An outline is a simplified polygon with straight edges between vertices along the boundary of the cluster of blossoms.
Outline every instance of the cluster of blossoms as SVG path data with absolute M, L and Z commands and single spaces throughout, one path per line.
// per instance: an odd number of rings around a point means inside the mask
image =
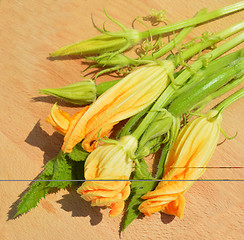
M 243 51 L 240 51 L 209 64 L 207 68 L 201 70 L 205 62 L 213 60 L 234 46 L 243 41 L 243 34 L 203 56 L 174 79 L 174 73 L 177 65 L 198 52 L 243 29 L 243 23 L 239 23 L 200 42 L 187 49 L 183 55 L 179 54 L 166 60 L 160 60 L 154 61 L 148 56 L 133 60 L 121 54 L 122 50 L 116 53 L 116 49 L 123 49 L 133 45 L 145 35 L 134 30 L 130 31 L 121 26 L 123 31 L 116 33 L 103 32 L 100 36 L 64 47 L 51 54 L 52 57 L 67 55 L 100 53 L 99 57 L 88 58 L 106 66 L 135 64 L 142 63 L 147 64 L 132 72 L 115 84 L 107 85 L 103 93 L 95 101 L 94 83 L 88 82 L 67 86 L 59 90 L 46 89 L 42 93 L 48 93 L 66 99 L 70 99 L 74 104 L 94 102 L 89 106 L 85 107 L 71 117 L 60 109 L 55 104 L 47 120 L 58 131 L 64 135 L 63 153 L 71 153 L 76 144 L 81 144 L 83 149 L 90 153 L 85 162 L 84 170 L 85 182 L 79 187 L 78 192 L 85 201 L 91 201 L 92 206 L 106 206 L 111 208 L 110 216 L 116 216 L 123 211 L 126 199 L 130 196 L 130 179 L 135 167 L 140 172 L 140 159 L 157 150 L 159 145 L 168 143 L 168 150 L 165 155 L 164 173 L 161 181 L 155 189 L 141 196 L 144 201 L 138 206 L 138 210 L 148 216 L 155 212 L 160 211 L 182 218 L 185 204 L 185 193 L 197 179 L 201 176 L 217 145 L 221 126 L 221 111 L 212 110 L 186 124 L 179 132 L 180 118 L 197 105 L 206 103 L 237 85 L 242 81 L 243 67 Z M 140 113 L 152 105 L 150 111 L 142 118 L 135 131 L 130 130 L 118 140 L 106 139 L 104 144 L 99 145 L 99 140 L 109 135 L 114 126 L 122 120 L 127 119 Z M 176 40 L 180 40 L 187 34 L 190 29 L 183 29 Z M 193 19 L 197 19 L 206 11 L 202 10 Z M 169 50 L 173 46 L 170 42 L 165 48 Z M 155 52 L 154 57 L 159 55 L 162 50 Z M 87 94 L 87 100 L 83 96 Z M 230 84 L 233 79 L 237 80 Z
M 216 107 L 206 112 L 201 113 L 206 104 L 237 86 L 244 81 L 244 49 L 232 53 L 221 57 L 220 56 L 244 41 L 244 32 L 238 35 L 209 52 L 201 55 L 202 50 L 213 47 L 222 40 L 243 30 L 244 22 L 241 22 L 212 35 L 202 36 L 202 41 L 192 43 L 184 51 L 178 48 L 178 54 L 170 55 L 163 59 L 158 59 L 168 53 L 198 24 L 230 13 L 244 9 L 244 1 L 208 13 L 206 9 L 202 9 L 191 19 L 142 32 L 132 29 L 128 29 L 108 16 L 108 18 L 121 27 L 122 31 L 114 32 L 98 29 L 102 34 L 93 38 L 66 46 L 50 54 L 54 58 L 69 55 L 94 55 L 86 59 L 97 62 L 94 66 L 111 67 L 100 72 L 100 74 L 128 66 L 139 67 L 120 80 L 106 82 L 96 85 L 93 80 L 76 83 L 57 89 L 42 89 L 40 93 L 53 95 L 74 104 L 87 105 L 71 116 L 54 104 L 49 115 L 46 119 L 58 132 L 64 136 L 64 141 L 59 156 L 48 165 L 41 176 L 48 182 L 43 185 L 37 182 L 29 193 L 23 197 L 24 201 L 20 203 L 17 215 L 26 212 L 48 193 L 48 187 L 66 188 L 68 184 L 55 185 L 54 182 L 48 183 L 49 179 L 62 181 L 65 175 L 69 181 L 73 177 L 74 163 L 67 164 L 69 160 L 84 161 L 82 172 L 84 181 L 77 191 L 85 201 L 90 201 L 92 206 L 104 206 L 110 208 L 109 216 L 114 217 L 122 213 L 129 196 L 134 197 L 132 189 L 137 189 L 140 194 L 135 194 L 137 199 L 130 202 L 128 210 L 133 209 L 134 217 L 142 213 L 148 216 L 159 211 L 182 218 L 184 213 L 186 191 L 193 185 L 194 181 L 201 177 L 217 145 L 221 130 L 222 111 L 233 102 L 244 96 L 244 88 L 236 92 L 223 101 Z M 163 46 L 159 42 L 152 46 L 152 54 L 145 54 L 136 59 L 132 59 L 123 54 L 125 50 L 134 46 L 144 39 L 148 39 L 166 32 L 172 32 L 179 29 L 183 30 L 171 41 Z M 162 151 L 156 176 L 152 177 L 143 158 L 158 151 Z M 128 120 L 115 139 L 107 139 L 116 124 L 126 119 Z M 153 184 L 133 184 L 132 180 L 152 180 Z M 33 197 L 38 189 L 42 189 L 44 194 L 33 203 Z M 165 17 L 163 11 L 158 14 L 153 12 L 154 18 L 160 21 Z M 190 65 L 184 61 L 196 55 L 200 58 Z M 77 145 L 82 151 L 82 158 L 71 159 L 77 154 Z M 59 175 L 58 165 L 63 167 L 64 173 Z M 28 199 L 31 203 L 29 208 L 24 205 Z M 190 119 L 191 115 L 198 116 Z
M 68 113 L 61 111 L 55 103 L 50 114 L 46 120 L 53 125 L 56 130 L 65 135 L 62 150 L 66 153 L 71 152 L 74 146 L 82 141 L 82 146 L 87 152 L 91 152 L 85 163 L 85 170 L 84 174 L 86 180 L 98 180 L 109 179 L 124 180 L 129 179 L 132 171 L 133 163 L 133 157 L 137 149 L 138 141 L 134 136 L 125 136 L 118 141 L 112 141 L 112 143 L 106 143 L 101 146 L 97 147 L 99 138 L 101 138 L 108 135 L 115 124 L 122 120 L 130 117 L 141 111 L 147 107 L 158 98 L 170 83 L 169 75 L 173 73 L 174 67 L 172 61 L 163 61 L 158 64 L 150 64 L 140 68 L 130 74 L 103 94 L 90 106 L 84 108 L 70 117 Z M 92 206 L 108 206 L 112 209 L 110 215 L 114 216 L 120 213 L 124 207 L 124 202 L 128 197 L 130 193 L 130 181 L 111 181 L 107 182 L 101 181 L 90 181 L 83 184 L 78 191 L 85 200 L 92 201 Z
M 159 114 L 150 124 L 145 125 L 144 121 L 153 111 L 148 113 L 135 132 L 122 137 L 118 140 L 106 139 L 104 144 L 98 145 L 98 140 L 108 135 L 115 124 L 122 120 L 141 112 L 162 95 L 170 84 L 170 76 L 174 69 L 173 61 L 163 61 L 158 64 L 150 64 L 140 68 L 127 76 L 104 93 L 92 104 L 75 113 L 72 117 L 58 108 L 55 104 L 47 120 L 54 128 L 65 136 L 62 149 L 64 153 L 70 153 L 76 144 L 81 144 L 83 148 L 90 153 L 85 162 L 84 169 L 85 182 L 80 186 L 77 192 L 87 201 L 91 201 L 92 206 L 106 206 L 111 208 L 110 216 L 114 217 L 120 214 L 124 209 L 125 201 L 130 195 L 130 178 L 135 164 L 140 169 L 137 153 L 141 142 L 147 147 L 150 138 L 157 139 L 158 135 L 169 132 L 173 127 L 173 123 L 189 106 L 189 102 L 183 103 L 180 109 L 179 106 L 184 98 L 188 98 L 189 92 L 180 94 L 168 107 L 168 111 L 164 109 L 163 114 Z M 185 204 L 184 194 L 191 186 L 204 172 L 205 168 L 217 145 L 221 128 L 222 115 L 219 110 L 212 110 L 188 122 L 178 133 L 177 129 L 176 134 L 172 134 L 167 141 L 171 143 L 165 159 L 164 174 L 156 189 L 140 197 L 145 200 L 139 205 L 138 210 L 148 216 L 155 212 L 160 211 L 182 218 Z M 203 78 L 203 80 L 187 89 L 193 91 L 190 105 L 194 105 L 199 97 L 198 92 L 200 91 L 203 98 L 212 91 L 229 81 L 243 70 L 243 57 L 236 62 L 235 68 L 226 67 L 222 77 L 218 72 L 218 84 L 216 85 L 216 76 Z M 144 131 L 137 132 L 141 125 Z M 204 87 L 206 93 L 201 92 Z M 224 63 L 228 56 L 223 59 Z M 160 131 L 159 127 L 165 131 Z

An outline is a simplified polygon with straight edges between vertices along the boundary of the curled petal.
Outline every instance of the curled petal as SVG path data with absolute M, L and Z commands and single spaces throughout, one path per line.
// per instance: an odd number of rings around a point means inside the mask
M 182 218 L 184 213 L 185 201 L 185 199 L 183 195 L 181 194 L 177 194 L 179 195 L 172 196 L 167 197 L 167 195 L 163 197 L 153 198 L 155 199 L 145 201 L 139 206 L 139 210 L 147 216 L 149 216 L 153 213 L 160 211 L 161 211 L 167 214 L 176 216 L 180 218 Z
M 185 197 L 181 194 L 179 194 L 177 199 L 173 201 L 172 201 L 164 207 L 162 211 L 167 214 L 176 216 L 180 218 L 181 219 L 183 218 L 185 203 Z
M 144 201 L 146 202 L 142 202 L 144 203 L 140 205 L 138 209 L 139 209 L 139 211 L 143 213 L 143 214 L 147 216 L 151 216 L 152 213 L 153 215 L 153 213 L 161 211 L 163 208 L 163 206 L 161 202 L 156 202 Z
M 46 119 L 46 121 L 52 125 L 55 129 L 55 130 L 64 135 L 66 134 L 69 128 L 71 123 L 74 121 L 74 122 L 81 118 L 87 110 L 88 108 L 88 106 L 85 107 L 81 110 L 72 115 L 72 117 L 70 117 L 68 113 L 58 108 L 57 104 L 55 103 L 53 106 L 49 115 Z
M 85 201 L 91 201 L 91 205 L 94 206 L 106 206 L 110 208 L 111 208 L 110 213 L 109 213 L 111 217 L 114 217 L 118 215 L 123 211 L 124 207 L 124 202 L 128 197 L 130 193 L 130 182 L 128 181 L 89 181 L 82 184 L 82 185 L 77 191 Z
M 59 109 L 56 103 L 53 106 L 49 115 L 46 119 L 46 121 L 52 125 L 55 129 L 56 130 L 62 134 L 65 135 L 68 129 L 71 119 L 71 118 L 68 113 L 65 112 Z
M 124 202 L 123 200 L 122 202 L 119 202 L 113 203 L 110 205 L 111 211 L 110 209 L 109 216 L 111 217 L 115 217 L 117 216 L 123 211 L 125 203 Z

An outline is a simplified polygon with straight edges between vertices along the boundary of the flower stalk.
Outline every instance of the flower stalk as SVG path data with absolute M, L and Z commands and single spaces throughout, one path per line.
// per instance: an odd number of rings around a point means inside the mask
M 244 2 L 242 1 L 237 3 L 218 9 L 210 12 L 199 16 L 176 23 L 161 27 L 153 29 L 149 31 L 144 31 L 143 36 L 147 37 L 151 34 L 152 36 L 169 32 L 175 31 L 186 27 L 195 25 L 223 16 L 234 12 L 239 11 L 244 9 Z
M 101 30 L 97 29 L 102 32 L 102 34 L 93 38 L 79 42 L 63 47 L 56 51 L 50 54 L 51 57 L 63 56 L 68 55 L 79 55 L 100 54 L 106 52 L 111 52 L 120 53 L 133 46 L 139 43 L 142 39 L 161 34 L 175 31 L 181 29 L 199 24 L 234 12 L 244 9 L 244 2 L 242 1 L 210 12 L 199 16 L 176 23 L 165 26 L 152 29 L 142 32 L 137 31 L 133 29 L 127 29 L 119 23 L 110 17 L 105 13 L 107 17 L 122 28 L 122 31 L 118 32 L 109 32 L 105 30 L 107 29 Z
M 215 109 L 221 113 L 229 106 L 236 101 L 243 97 L 244 97 L 244 88 L 242 88 L 236 92 L 229 97 L 222 101 Z

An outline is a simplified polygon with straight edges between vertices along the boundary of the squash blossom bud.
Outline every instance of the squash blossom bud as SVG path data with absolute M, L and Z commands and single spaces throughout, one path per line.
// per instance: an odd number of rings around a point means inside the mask
M 144 146 L 148 142 L 153 139 L 158 137 L 161 136 L 169 131 L 173 123 L 173 116 L 165 109 L 160 112 L 159 112 L 155 118 L 148 127 L 146 131 L 145 131 L 140 140 L 140 147 Z
M 183 127 L 178 136 L 173 147 L 170 150 L 167 156 L 165 167 L 165 173 L 162 180 L 158 185 L 154 191 L 149 192 L 142 197 L 145 201 L 139 206 L 139 210 L 146 215 L 149 216 L 153 213 L 159 211 L 182 218 L 185 204 L 184 194 L 192 185 L 195 181 L 183 181 L 186 180 L 197 180 L 204 172 L 207 164 L 215 150 L 219 137 L 221 125 L 222 117 L 216 110 L 211 110 L 203 117 L 199 117 L 193 120 Z
M 158 64 L 155 63 L 146 65 L 132 72 L 112 87 L 98 98 L 89 108 L 81 118 L 71 122 L 68 130 L 65 136 L 62 148 L 63 152 L 71 152 L 74 146 L 83 140 L 82 145 L 85 150 L 89 152 L 93 151 L 96 147 L 98 138 L 98 133 L 100 137 L 107 136 L 115 124 L 124 119 L 131 117 L 144 109 L 159 97 L 159 96 L 166 88 L 170 82 L 168 75 L 173 73 L 174 65 L 171 61 L 164 60 Z
M 66 46 L 65 46 L 50 54 L 51 57 L 55 57 L 69 55 L 83 55 L 98 54 L 122 50 L 132 47 L 138 43 L 141 39 L 141 34 L 139 31 L 132 29 L 125 29 L 124 31 L 112 32 L 104 32 L 104 33 L 90 39 L 77 42 L 73 44 Z
M 128 57 L 123 54 L 119 54 L 113 55 L 113 53 L 104 53 L 104 54 L 97 56 L 91 57 L 87 57 L 88 60 L 91 60 L 96 62 L 101 66 L 121 66 L 121 67 L 125 66 L 136 65 L 136 60 L 133 59 Z
M 131 158 L 135 152 L 137 148 L 137 139 L 132 136 L 123 136 L 119 141 L 111 140 L 95 149 L 88 157 L 85 163 L 85 169 L 84 174 L 86 180 L 102 180 L 100 181 L 85 181 L 82 185 L 77 191 L 85 201 L 91 201 L 91 206 L 106 206 L 111 208 L 110 215 L 111 217 L 115 217 L 123 211 L 124 207 L 124 202 L 128 197 L 130 193 L 130 181 L 101 181 L 105 179 L 109 179 L 124 180 L 129 179 L 132 169 L 133 160 Z
M 59 88 L 44 89 L 40 89 L 40 93 L 54 96 L 62 99 L 68 102 L 78 105 L 85 105 L 90 104 L 95 101 L 96 97 L 96 88 L 95 83 L 91 80 L 89 81 L 83 81 L 75 83 Z

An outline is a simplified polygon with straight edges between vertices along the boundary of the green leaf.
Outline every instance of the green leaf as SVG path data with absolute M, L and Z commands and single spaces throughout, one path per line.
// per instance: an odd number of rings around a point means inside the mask
M 87 157 L 90 154 L 84 150 L 81 145 L 81 143 L 78 143 L 73 149 L 71 153 L 67 153 L 66 155 L 72 160 L 75 161 L 85 161 Z
M 133 181 L 131 185 L 131 197 L 126 214 L 124 220 L 122 229 L 123 233 L 124 231 L 133 221 L 134 220 L 140 215 L 140 211 L 138 209 L 139 205 L 144 201 L 140 198 L 149 191 L 151 191 L 156 187 L 157 183 L 156 181 Z M 149 179 L 153 180 L 153 179 L 150 173 L 147 168 L 147 165 L 144 159 L 141 159 L 140 164 L 140 168 L 136 167 L 135 171 L 133 173 L 133 179 L 136 180 Z
M 53 174 L 54 168 L 54 164 L 56 160 L 56 157 L 52 159 L 48 162 L 46 164 L 44 167 L 44 170 L 40 176 L 40 180 L 41 179 L 45 180 L 47 178 L 45 177 L 52 176 Z
M 37 205 L 41 199 L 45 197 L 48 193 L 48 186 L 47 188 L 48 182 L 36 182 L 38 181 L 34 182 L 30 188 L 30 190 L 23 196 L 19 205 L 18 204 L 17 212 L 14 217 L 15 217 L 21 214 L 26 213 L 31 209 L 37 206 Z
M 56 160 L 56 158 L 54 158 L 48 162 L 44 167 L 44 170 L 39 177 L 39 179 L 44 181 L 35 181 L 32 185 L 31 185 L 29 190 L 22 198 L 17 208 L 17 212 L 14 217 L 15 217 L 21 214 L 26 213 L 31 209 L 37 206 L 37 205 L 41 199 L 45 197 L 48 193 L 48 186 L 49 181 L 45 181 L 46 180 L 50 180 L 53 174 L 54 164 Z
M 61 151 L 57 157 L 56 158 L 53 168 L 53 175 L 51 180 L 56 180 L 54 181 L 50 181 L 50 184 L 49 182 L 48 187 L 54 187 L 63 189 L 64 188 L 68 186 L 71 186 L 72 182 L 67 180 L 72 180 L 72 167 L 71 163 L 68 163 L 65 157 L 65 154 Z M 62 181 L 63 180 L 65 181 Z
M 67 162 L 64 154 L 61 151 L 60 154 L 48 162 L 44 167 L 44 169 L 37 180 L 31 185 L 28 192 L 20 199 L 21 201 L 17 208 L 17 212 L 14 217 L 15 217 L 21 214 L 26 213 L 36 206 L 42 198 L 45 198 L 49 191 L 54 187 L 59 189 L 71 185 L 71 181 L 49 181 L 52 180 L 72 180 L 72 164 Z
M 31 209 L 37 206 L 37 205 L 41 199 L 45 197 L 48 193 L 48 188 L 47 186 L 49 182 L 44 180 L 49 180 L 52 176 L 54 161 L 55 163 L 55 158 L 51 160 L 44 166 L 44 170 L 38 178 L 44 181 L 35 181 L 30 187 L 29 191 L 21 198 L 21 202 L 19 204 L 17 208 L 17 212 L 14 217 L 15 217 L 21 214 L 26 213 Z

